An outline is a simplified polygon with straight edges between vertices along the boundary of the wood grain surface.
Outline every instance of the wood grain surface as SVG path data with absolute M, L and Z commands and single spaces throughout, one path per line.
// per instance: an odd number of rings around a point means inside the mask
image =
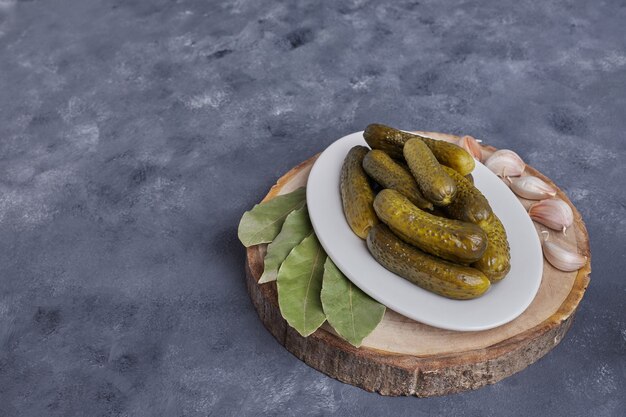
M 287 325 L 279 311 L 275 282 L 261 285 L 257 282 L 262 273 L 266 244 L 248 248 L 246 263 L 247 287 L 254 305 L 264 325 L 287 350 L 314 368 L 338 380 L 386 395 L 405 395 L 428 396 L 442 395 L 481 387 L 498 381 L 523 369 L 543 356 L 559 343 L 571 325 L 574 314 L 589 282 L 590 268 L 589 240 L 584 223 L 579 213 L 564 193 L 558 189 L 558 196 L 572 206 L 576 221 L 565 235 L 550 229 L 550 240 L 565 241 L 588 257 L 588 263 L 577 272 L 561 272 L 544 260 L 543 278 L 537 296 L 526 311 L 515 320 L 498 328 L 476 332 L 461 332 L 439 329 L 416 322 L 388 309 L 381 323 L 364 341 L 360 348 L 354 348 L 337 336 L 327 324 L 305 339 Z M 283 175 L 271 189 L 263 201 L 305 185 L 316 155 Z M 427 136 L 454 142 L 459 137 L 433 132 L 418 132 Z M 534 175 L 555 186 L 552 181 L 530 166 L 523 175 Z M 483 146 L 486 157 L 496 149 Z M 538 232 L 549 229 L 535 223 Z M 526 208 L 532 203 L 528 200 L 520 199 Z

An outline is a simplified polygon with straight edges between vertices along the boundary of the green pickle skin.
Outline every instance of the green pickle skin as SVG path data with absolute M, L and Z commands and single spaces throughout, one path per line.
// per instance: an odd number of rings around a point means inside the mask
M 451 168 L 443 166 L 444 171 L 456 182 L 457 193 L 453 201 L 447 206 L 443 208 L 450 218 L 473 223 L 478 224 L 489 219 L 493 213 L 491 208 L 487 200 L 481 192 L 466 178 Z
M 405 196 L 414 204 L 421 209 L 433 210 L 433 204 L 422 195 L 415 180 L 410 172 L 395 161 L 383 151 L 379 150 L 370 150 L 363 160 L 363 167 L 365 171 L 370 177 L 384 188 L 393 189 L 399 192 Z
M 487 200 L 481 192 L 464 177 L 449 168 L 443 167 L 456 183 L 457 187 L 457 194 L 454 201 L 443 209 L 450 218 L 473 223 L 481 227 L 487 236 L 487 247 L 482 257 L 471 265 L 481 271 L 493 282 L 497 282 L 503 279 L 510 270 L 510 250 L 505 229 L 499 219 L 492 210 Z
M 486 232 L 488 243 L 484 254 L 479 260 L 472 264 L 473 267 L 483 272 L 489 279 L 493 283 L 500 281 L 505 277 L 510 270 L 510 249 L 505 229 L 500 220 L 494 213 L 487 221 L 481 223 L 481 228 Z
M 363 160 L 369 151 L 368 147 L 360 146 L 355 146 L 348 153 L 345 159 L 341 170 L 340 185 L 340 189 L 344 214 L 347 221 L 354 233 L 362 239 L 366 238 L 370 228 L 379 222 L 378 218 L 373 208 L 374 194 L 366 174 L 362 166 Z
M 446 173 L 441 165 L 427 146 L 418 137 L 407 141 L 404 146 L 403 153 L 410 170 L 424 196 L 435 205 L 441 206 L 445 206 L 451 203 L 457 193 L 455 181 Z
M 374 209 L 380 220 L 388 226 L 400 238 L 406 242 L 428 253 L 453 262 L 468 264 L 479 260 L 487 248 L 487 236 L 481 228 L 474 224 L 457 220 L 448 219 L 427 213 L 414 205 L 404 196 L 395 190 L 386 189 L 379 192 L 374 201 Z
M 388 227 L 383 224 L 379 224 L 370 229 L 367 239 L 367 246 L 373 257 L 385 268 L 422 288 L 445 297 L 459 300 L 476 298 L 485 293 L 490 287 L 490 282 L 485 275 L 478 270 L 470 267 L 456 264 L 431 256 L 404 242 L 394 235 Z
M 409 139 L 418 138 L 426 144 L 441 164 L 448 166 L 454 169 L 462 175 L 466 175 L 471 173 L 475 166 L 474 158 L 466 151 L 462 148 L 454 144 L 439 140 L 428 138 L 418 135 L 405 132 L 380 124 L 369 124 L 363 134 L 366 141 L 371 148 L 382 150 L 389 154 L 393 159 L 403 159 L 403 146 Z

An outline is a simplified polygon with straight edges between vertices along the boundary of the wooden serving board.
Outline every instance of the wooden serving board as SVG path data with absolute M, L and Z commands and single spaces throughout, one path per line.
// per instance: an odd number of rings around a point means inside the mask
M 246 271 L 247 287 L 253 303 L 264 325 L 287 350 L 312 367 L 338 380 L 385 395 L 413 395 L 421 397 L 434 396 L 475 389 L 494 383 L 523 369 L 545 355 L 560 342 L 571 325 L 574 314 L 589 282 L 590 269 L 590 255 L 588 235 L 580 214 L 562 191 L 558 189 L 558 196 L 572 207 L 576 220 L 565 235 L 535 223 L 538 233 L 542 230 L 550 230 L 550 239 L 554 241 L 566 241 L 588 257 L 588 263 L 577 272 L 561 272 L 544 260 L 543 278 L 537 296 L 527 310 L 515 320 L 498 328 L 476 332 L 461 332 L 439 329 L 416 322 L 388 309 L 381 323 L 364 341 L 360 348 L 355 348 L 336 335 L 327 323 L 307 338 L 300 336 L 282 317 L 279 309 L 275 282 L 259 285 L 258 281 L 263 271 L 263 260 L 267 245 L 259 245 L 247 249 Z M 263 201 L 305 185 L 316 155 L 283 175 L 272 188 Z M 423 135 L 456 142 L 456 136 L 431 132 L 418 132 Z M 528 165 L 524 175 L 534 175 L 555 186 L 550 180 Z M 491 147 L 483 147 L 483 154 L 488 155 L 496 150 Z M 527 208 L 532 201 L 520 199 Z

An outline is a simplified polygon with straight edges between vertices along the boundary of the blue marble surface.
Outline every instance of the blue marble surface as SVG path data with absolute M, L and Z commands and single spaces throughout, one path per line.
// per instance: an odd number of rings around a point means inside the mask
M 624 181 L 626 150 L 626 3 L 622 1 L 378 1 L 159 0 L 0 0 L 0 416 L 323 416 L 623 416 L 626 405 L 626 188 Z M 478 391 L 431 399 L 382 397 L 336 381 L 308 367 L 283 349 L 261 325 L 244 286 L 244 249 L 235 238 L 240 215 L 258 201 L 281 174 L 343 135 L 363 128 L 372 121 L 400 127 L 471 134 L 499 148 L 511 148 L 559 184 L 581 211 L 590 232 L 593 261 L 592 281 L 569 335 L 550 354 L 515 376 Z

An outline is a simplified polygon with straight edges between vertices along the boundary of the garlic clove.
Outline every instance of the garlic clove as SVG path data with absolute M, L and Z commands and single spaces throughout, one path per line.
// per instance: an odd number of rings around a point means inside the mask
M 554 242 L 546 241 L 543 242 L 543 252 L 546 259 L 556 268 L 562 271 L 569 272 L 575 271 L 584 266 L 587 261 L 587 257 L 579 254 L 572 250 Z
M 565 232 L 566 228 L 573 224 L 573 213 L 571 208 L 565 201 L 556 198 L 539 201 L 530 206 L 528 213 L 531 219 L 548 227 L 557 230 L 561 230 Z
M 481 146 L 475 138 L 471 136 L 467 135 L 462 137 L 458 140 L 457 144 L 464 149 L 478 161 L 482 161 L 482 150 Z
M 537 177 L 531 176 L 524 176 L 510 179 L 510 188 L 518 195 L 524 198 L 534 200 L 541 200 L 556 196 L 556 189 Z
M 516 177 L 521 175 L 524 171 L 526 165 L 519 155 L 512 151 L 503 149 L 495 152 L 485 161 L 485 166 L 498 175 L 502 177 Z

